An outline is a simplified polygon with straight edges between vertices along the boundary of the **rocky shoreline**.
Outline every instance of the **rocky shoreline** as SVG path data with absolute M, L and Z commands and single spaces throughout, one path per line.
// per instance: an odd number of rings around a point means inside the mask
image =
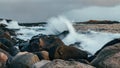
M 60 38 L 62 36 L 64 36 L 70 32 L 66 32 L 66 31 L 57 35 L 48 35 L 40 34 L 32 37 L 30 40 L 26 41 L 19 39 L 15 37 L 16 35 L 15 31 L 8 29 L 4 24 L 0 24 L 0 68 L 119 68 L 120 66 L 120 38 L 117 38 L 111 41 L 106 44 L 92 56 L 91 57 L 87 56 L 90 54 L 87 52 L 82 50 L 75 47 L 76 44 L 66 45 L 62 41 Z M 84 31 L 84 28 L 82 26 L 79 28 L 76 27 L 76 29 L 83 29 Z M 108 29 L 107 26 L 104 26 L 104 28 Z M 98 26 L 99 26 L 101 27 L 102 26 L 98 24 Z M 85 29 L 89 28 L 90 27 L 86 27 Z M 92 26 L 90 26 L 92 29 L 93 24 Z M 94 28 L 98 27 L 96 26 L 95 24 L 96 27 L 93 27 Z M 116 24 L 111 24 L 114 25 Z M 78 26 L 77 24 L 76 26 Z M 111 25 L 110 27 L 112 27 Z
M 74 27 L 77 31 L 81 30 L 82 31 L 86 31 L 91 30 L 99 32 L 103 32 L 114 33 L 120 33 L 120 24 L 75 24 Z

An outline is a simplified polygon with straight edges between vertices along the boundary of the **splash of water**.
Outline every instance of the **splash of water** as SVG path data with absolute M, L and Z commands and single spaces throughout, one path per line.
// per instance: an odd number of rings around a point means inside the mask
M 2 22 L 2 23 L 6 23 L 7 24 L 9 28 L 18 28 L 21 30 L 17 31 L 17 33 L 21 33 L 24 35 L 18 35 L 17 37 L 25 40 L 29 39 L 33 36 L 41 33 L 48 34 L 58 34 L 64 31 L 68 30 L 69 32 L 69 34 L 63 39 L 61 40 L 67 45 L 72 44 L 76 42 L 80 42 L 81 44 L 79 45 L 83 48 L 79 48 L 85 50 L 93 54 L 101 48 L 108 42 L 114 39 L 115 38 L 120 38 L 120 34 L 104 33 L 97 32 L 93 31 L 90 31 L 86 34 L 78 33 L 74 28 L 72 23 L 66 18 L 62 16 L 60 16 L 56 18 L 52 18 L 48 20 L 48 25 L 46 26 L 46 30 L 44 31 L 36 31 L 36 29 L 42 28 L 40 27 L 33 27 L 35 28 L 31 27 L 27 28 L 28 27 L 21 28 L 21 26 L 19 26 L 17 22 L 14 22 L 14 21 L 8 24 L 4 19 Z
M 19 26 L 17 21 L 11 21 L 10 23 L 9 21 L 7 28 L 14 29 L 19 29 L 23 27 L 21 26 Z
M 86 34 L 84 34 L 76 32 L 71 22 L 64 17 L 61 16 L 57 18 L 53 18 L 49 20 L 49 25 L 47 26 L 51 33 L 52 32 L 54 34 L 58 33 L 56 32 L 61 32 L 65 30 L 68 30 L 70 32 L 62 41 L 67 45 L 72 44 L 76 42 L 81 42 L 80 46 L 83 47 L 79 49 L 82 49 L 91 53 L 92 54 L 96 53 L 96 51 L 97 51 L 101 48 L 108 42 L 114 39 L 115 38 L 120 38 L 120 34 L 105 33 L 98 32 L 92 31 L 90 31 Z
M 7 21 L 6 20 L 2 20 L 1 22 L 0 20 L 0 24 L 3 24 L 8 25 Z
M 61 17 L 55 18 L 57 17 L 52 17 L 54 18 L 50 18 L 48 21 L 48 24 L 46 26 L 46 30 L 47 34 L 58 34 L 64 31 L 68 30 L 67 25 L 64 23 L 69 21 Z M 62 20 L 63 19 L 65 20 Z

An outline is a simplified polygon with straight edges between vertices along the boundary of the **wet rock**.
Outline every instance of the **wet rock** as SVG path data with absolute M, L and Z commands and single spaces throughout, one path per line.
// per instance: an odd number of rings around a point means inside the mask
M 16 48 L 15 48 L 12 42 L 5 38 L 0 38 L 0 48 L 6 51 L 13 56 L 14 56 L 20 51 Z
M 52 57 L 54 57 L 55 59 L 64 59 L 64 60 L 74 59 L 74 60 L 78 60 L 78 59 L 86 59 L 87 61 L 88 55 L 87 52 L 80 50 L 81 49 L 75 48 L 75 47 L 71 47 L 71 46 L 65 46 L 64 44 L 63 46 L 59 46 L 59 47 L 57 47 L 57 49 L 55 50 L 55 54 L 53 56 L 50 55 L 52 59 Z M 50 50 L 49 52 L 52 52 L 52 50 Z M 52 49 L 52 48 L 51 49 Z M 51 53 L 50 54 L 51 54 Z
M 65 45 L 62 41 L 61 39 L 54 35 L 45 35 L 41 37 L 40 40 L 40 46 L 44 49 L 48 51 L 49 51 L 49 49 L 53 47 L 57 47 L 63 45 Z
M 64 39 L 69 33 L 69 31 L 63 31 L 63 32 L 57 35 L 57 37 L 61 38 L 59 39 Z
M 73 61 L 66 61 L 58 59 L 57 59 L 55 60 L 54 60 L 42 66 L 41 68 L 96 68 L 92 66 L 91 65 L 85 64 L 79 62 Z M 37 67 L 36 66 L 36 68 L 37 68 Z
M 16 44 L 17 41 L 14 39 L 14 36 L 13 38 L 9 31 L 0 30 L 0 38 L 5 38 L 12 42 L 12 43 Z
M 113 42 L 110 42 L 108 43 L 109 45 L 107 45 L 108 47 L 106 47 L 100 51 L 96 57 L 91 63 L 94 66 L 98 68 L 119 68 L 120 67 L 120 42 L 119 41 L 115 43 L 112 44 L 109 44 Z M 111 45 L 109 46 L 109 45 Z
M 12 37 L 10 35 L 9 32 L 5 31 L 7 32 L 5 32 L 1 30 L 0 31 L 0 38 L 7 38 L 8 39 Z
M 29 41 L 25 41 L 21 39 L 16 38 L 17 41 L 15 46 L 17 46 L 18 47 L 20 51 L 25 52 L 23 51 L 28 51 Z
M 39 34 L 41 35 L 34 36 L 32 37 L 29 43 L 29 46 L 27 47 L 29 52 L 38 52 L 42 50 L 42 47 L 40 45 L 40 38 L 45 35 Z
M 81 42 L 76 42 L 73 44 L 68 45 L 71 46 L 78 48 L 78 47 L 83 48 L 80 46 Z
M 35 63 L 40 61 L 37 55 L 31 53 L 25 52 L 21 52 L 23 53 L 18 53 L 13 59 L 10 64 L 9 66 L 8 64 L 8 68 L 31 68 L 34 63 L 35 65 Z
M 5 38 L 11 40 L 11 36 L 9 32 L 5 31 L 7 32 L 4 32 L 0 34 L 0 38 Z
M 28 47 L 29 50 L 27 51 L 32 52 L 36 52 L 49 49 L 50 48 L 52 43 L 55 42 L 57 42 L 57 44 L 62 45 L 64 44 L 57 36 L 53 35 L 47 35 L 39 34 L 39 35 L 32 37 L 32 39 L 30 41 L 30 45 Z
M 62 40 L 57 37 L 53 35 L 50 35 L 46 36 L 42 36 L 40 39 L 40 46 L 44 49 L 49 52 L 49 56 L 51 60 L 56 59 L 62 59 L 66 60 L 71 59 L 87 59 L 88 54 L 86 52 L 74 47 L 68 46 L 65 45 L 62 41 Z
M 3 28 L 4 28 L 8 25 L 0 23 L 0 27 Z
M 15 30 L 10 29 L 6 28 L 0 28 L 0 31 L 5 32 L 9 32 L 11 34 L 9 35 L 16 36 Z
M 54 35 L 39 35 L 39 38 L 36 36 L 33 37 L 30 42 L 31 45 L 28 47 L 32 47 L 29 49 L 33 51 L 31 52 L 35 52 L 36 50 L 36 52 L 40 51 L 40 47 L 42 50 L 45 50 L 49 52 L 49 56 L 50 60 L 57 59 L 62 59 L 66 60 L 71 59 L 87 59 L 88 54 L 86 52 L 74 47 L 70 46 L 67 46 L 62 42 L 63 41 L 56 36 Z

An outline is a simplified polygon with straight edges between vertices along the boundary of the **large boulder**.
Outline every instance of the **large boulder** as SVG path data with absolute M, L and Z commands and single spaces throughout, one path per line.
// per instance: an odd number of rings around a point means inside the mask
M 33 36 L 31 40 L 30 41 L 30 45 L 28 47 L 30 52 L 36 52 L 44 50 L 48 50 L 51 46 L 52 47 L 51 45 L 53 44 L 51 43 L 58 43 L 55 45 L 54 46 L 64 45 L 64 44 L 57 36 L 53 35 L 48 35 L 38 34 L 40 35 Z
M 58 59 L 57 59 L 55 60 L 54 60 L 45 64 L 46 65 L 41 66 L 41 68 L 96 68 L 92 66 L 91 65 L 85 64 L 79 62 L 73 61 L 66 61 Z M 36 66 L 36 68 L 37 68 L 37 67 Z
M 53 48 L 52 47 L 49 51 L 50 55 L 51 53 L 50 57 L 50 58 L 57 59 L 65 59 L 63 60 L 75 59 L 73 60 L 86 59 L 87 61 L 88 56 L 87 52 L 81 50 L 75 47 L 63 45 L 58 47 L 57 47 L 54 54 L 53 55 L 52 57 L 52 53 L 51 55 L 52 51 Z
M 93 61 L 91 63 L 92 65 L 98 68 L 119 68 L 120 66 L 120 41 L 119 41 L 115 43 L 112 42 L 116 42 L 114 40 L 106 44 L 108 46 L 106 47 L 104 48 L 97 54 L 95 59 L 93 59 Z M 108 45 L 108 44 L 109 44 L 110 45 Z
M 33 54 L 34 53 L 23 52 L 21 53 L 19 53 L 16 55 L 8 66 L 8 68 L 31 68 L 34 63 L 35 65 L 35 63 L 40 61 L 37 55 Z
M 60 40 L 57 36 L 51 35 L 47 35 L 49 36 L 42 36 L 40 39 L 40 46 L 44 49 L 49 52 L 49 56 L 51 60 L 56 59 L 62 59 L 66 60 L 71 59 L 87 59 L 88 54 L 86 54 L 88 53 L 77 48 L 71 46 L 67 46 L 63 43 L 61 39 Z
M 29 47 L 31 52 L 37 52 L 41 50 L 41 49 L 44 50 L 48 51 L 49 52 L 49 56 L 50 60 L 57 59 L 62 59 L 66 60 L 71 59 L 87 59 L 88 55 L 87 52 L 81 50 L 77 48 L 71 46 L 67 46 L 62 42 L 63 41 L 56 36 L 54 35 L 39 35 L 39 38 L 38 36 L 34 36 L 30 41 L 30 46 Z

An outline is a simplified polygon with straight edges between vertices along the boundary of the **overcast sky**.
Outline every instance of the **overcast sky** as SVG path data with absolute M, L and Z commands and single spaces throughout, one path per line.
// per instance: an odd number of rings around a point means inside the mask
M 118 10 L 116 9 L 120 9 L 120 0 L 0 0 L 0 18 L 5 18 L 12 19 L 16 20 L 20 22 L 32 22 L 47 21 L 48 18 L 49 20 L 49 18 L 63 14 L 64 15 L 70 19 L 75 19 L 73 20 L 77 21 L 92 19 L 98 19 L 96 18 L 98 17 L 94 15 L 96 15 L 100 16 L 98 18 L 104 18 L 108 19 L 110 18 L 111 20 L 111 16 L 119 15 L 119 19 L 120 17 L 120 10 Z M 107 15 L 105 16 L 107 17 L 105 17 L 101 15 L 102 13 Z M 113 20 L 119 20 L 118 19 L 118 18 L 116 19 L 114 16 Z M 100 11 L 97 10 L 102 10 L 102 12 Z M 90 16 L 93 15 L 93 18 Z M 109 10 L 109 11 L 106 10 L 110 9 Z M 113 15 L 111 14 L 112 12 L 113 14 Z M 101 7 L 106 7 L 104 8 Z M 117 12 L 115 11 L 117 10 Z M 97 14 L 94 14 L 95 13 Z M 80 18 L 82 19 L 79 19 Z

